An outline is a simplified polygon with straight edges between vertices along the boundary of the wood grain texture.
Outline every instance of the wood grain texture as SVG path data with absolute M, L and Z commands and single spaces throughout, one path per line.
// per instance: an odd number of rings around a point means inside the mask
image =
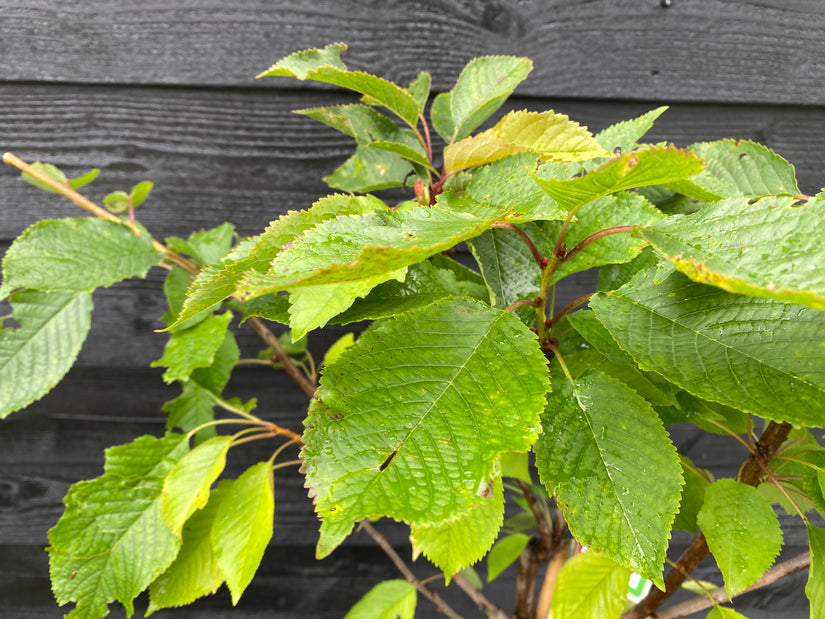
M 249 86 L 257 74 L 288 53 L 344 39 L 350 46 L 349 63 L 354 68 L 365 68 L 406 85 L 419 70 L 431 70 L 438 90 L 449 88 L 459 70 L 470 58 L 487 54 L 529 55 L 535 62 L 536 70 L 520 92 L 530 96 L 640 99 L 644 100 L 822 104 L 825 96 L 825 6 L 816 0 L 673 0 L 667 9 L 660 0 L 521 0 L 415 0 L 411 1 L 325 0 L 312 2 L 224 0 L 184 0 L 172 3 L 146 0 L 134 3 L 88 0 L 57 4 L 48 0 L 1 0 L 0 5 L 0 80 Z M 271 80 L 268 87 L 284 87 Z

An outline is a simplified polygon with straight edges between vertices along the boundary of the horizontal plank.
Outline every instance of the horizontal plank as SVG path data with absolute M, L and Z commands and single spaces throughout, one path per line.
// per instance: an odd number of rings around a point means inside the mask
M 520 92 L 530 96 L 682 101 L 821 103 L 825 89 L 825 11 L 818 0 L 766 0 L 744 3 L 733 0 L 686 1 L 634 0 L 544 3 L 534 0 L 524 2 L 432 0 L 398 3 L 367 3 L 354 0 L 311 2 L 216 0 L 134 4 L 101 0 L 77 0 L 69 9 L 56 7 L 48 0 L 3 0 L 0 4 L 0 39 L 4 61 L 0 69 L 0 80 L 206 85 L 251 85 L 255 75 L 293 51 L 344 39 L 350 45 L 349 64 L 407 84 L 420 69 L 432 71 L 436 90 L 449 89 L 461 67 L 472 57 L 493 54 L 527 55 L 535 61 L 535 71 Z M 262 82 L 263 87 L 281 88 L 283 83 Z

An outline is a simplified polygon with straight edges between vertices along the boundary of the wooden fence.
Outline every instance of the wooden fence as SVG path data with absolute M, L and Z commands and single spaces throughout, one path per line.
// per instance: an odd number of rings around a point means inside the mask
M 432 72 L 435 92 L 450 88 L 465 61 L 483 54 L 531 56 L 536 68 L 507 109 L 556 109 L 596 130 L 663 104 L 671 106 L 648 137 L 680 144 L 725 137 L 754 139 L 769 145 L 795 164 L 803 192 L 816 192 L 825 182 L 825 4 L 820 0 L 187 0 L 161 2 L 153 0 L 0 0 L 0 148 L 26 159 L 50 161 L 71 173 L 99 166 L 103 172 L 91 191 L 94 198 L 150 178 L 156 189 L 138 216 L 158 239 L 231 220 L 241 235 L 254 234 L 287 209 L 305 208 L 328 190 L 321 180 L 352 151 L 346 138 L 289 110 L 348 99 L 332 89 L 279 79 L 255 81 L 252 77 L 290 52 L 339 40 L 348 42 L 347 63 L 407 84 L 420 69 Z M 178 394 L 147 366 L 162 353 L 165 337 L 154 332 L 165 309 L 161 293 L 163 275 L 158 269 L 145 281 L 129 281 L 96 292 L 92 331 L 75 368 L 51 395 L 0 424 L 0 616 L 19 619 L 63 616 L 49 592 L 46 532 L 62 514 L 62 499 L 71 482 L 100 475 L 104 447 L 163 431 L 162 403 Z M 276 476 L 275 537 L 256 579 L 234 611 L 224 590 L 190 608 L 156 613 L 156 617 L 339 618 L 377 580 L 395 576 L 394 569 L 364 534 L 357 534 L 326 561 L 314 561 L 317 522 L 298 476 L 291 472 Z M 9 169 L 0 171 L 0 250 L 37 219 L 76 215 L 70 203 L 27 186 Z M 239 369 L 228 390 L 231 395 L 258 396 L 263 416 L 299 430 L 307 398 L 284 377 L 263 369 Z M 803 573 L 741 599 L 736 608 L 749 617 L 808 617 Z M 745 453 L 714 437 L 700 439 L 684 428 L 676 429 L 678 445 L 699 465 L 732 476 Z M 797 555 L 807 545 L 803 526 L 785 517 L 785 556 Z M 503 606 L 511 607 L 513 578 L 501 577 L 490 593 Z M 318 356 L 342 328 L 313 337 L 310 346 Z M 253 356 L 259 345 L 251 331 L 239 331 L 241 349 Z M 592 275 L 584 275 L 564 293 L 569 299 L 592 284 Z M 399 547 L 406 541 L 403 530 L 379 525 Z M 711 560 L 698 573 L 721 582 Z M 417 617 L 439 616 L 425 599 Z M 447 598 L 469 612 L 471 606 L 449 591 Z M 689 538 L 675 537 L 674 554 Z

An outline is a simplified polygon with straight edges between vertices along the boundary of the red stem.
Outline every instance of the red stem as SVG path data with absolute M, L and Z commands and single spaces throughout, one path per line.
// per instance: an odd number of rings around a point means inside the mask
M 636 226 L 616 226 L 618 227 L 608 228 L 592 234 L 583 240 L 575 247 L 561 256 L 561 261 L 565 261 L 571 259 L 589 244 L 598 239 L 609 235 L 623 233 L 630 233 Z
M 496 228 L 511 230 L 520 236 L 527 245 L 540 268 L 544 268 L 548 264 L 548 259 L 544 257 L 530 237 L 522 230 L 516 226 L 508 222 L 497 222 L 491 225 Z

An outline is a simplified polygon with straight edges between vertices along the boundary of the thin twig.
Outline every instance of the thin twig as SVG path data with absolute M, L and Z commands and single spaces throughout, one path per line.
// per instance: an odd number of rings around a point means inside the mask
M 589 294 L 581 296 L 570 303 L 563 308 L 550 319 L 548 320 L 547 325 L 550 330 L 567 314 L 573 309 L 589 301 L 590 298 L 597 293 L 589 293 Z
M 523 299 L 518 301 L 517 301 L 508 306 L 504 308 L 504 311 L 511 313 L 520 308 L 525 306 L 534 307 L 538 307 L 541 305 L 541 301 L 537 299 Z
M 566 261 L 571 259 L 588 245 L 597 239 L 614 234 L 625 233 L 631 232 L 636 226 L 619 226 L 605 229 L 592 234 L 583 240 L 575 247 L 571 250 L 565 253 L 561 258 L 562 261 Z
M 279 342 L 277 337 L 267 328 L 259 318 L 255 317 L 251 317 L 247 321 L 261 338 L 273 351 L 278 361 L 283 368 L 305 393 L 311 397 L 314 397 L 316 388 L 297 367 L 291 360 L 283 349 Z
M 554 591 L 558 576 L 563 566 L 567 559 L 572 539 L 569 542 L 560 546 L 553 555 L 548 563 L 542 587 L 540 591 L 535 615 L 536 619 L 546 619 L 549 615 Z
M 741 595 L 763 587 L 788 576 L 808 568 L 811 561 L 809 551 L 776 565 L 770 569 L 754 583 L 745 589 L 737 593 L 733 597 Z M 678 619 L 711 607 L 714 603 L 705 595 L 701 595 L 665 609 L 657 614 L 657 619 Z M 710 595 L 717 604 L 722 604 L 731 601 L 723 586 L 710 592 Z
M 410 583 L 414 585 L 419 592 L 435 604 L 438 610 L 452 619 L 464 619 L 459 614 L 448 605 L 438 593 L 433 591 L 420 582 L 382 534 L 377 531 L 367 520 L 362 520 L 360 525 L 389 557 L 398 569 Z
M 541 551 L 537 558 L 540 560 L 545 560 L 553 548 L 553 531 L 550 522 L 547 521 L 545 513 L 542 509 L 535 494 L 529 484 L 520 479 L 516 479 L 517 483 L 531 510 L 536 521 L 541 544 Z
M 453 576 L 453 580 L 482 611 L 486 614 L 489 619 L 509 619 L 509 615 L 502 609 L 493 603 L 477 589 L 464 577 L 460 573 Z

